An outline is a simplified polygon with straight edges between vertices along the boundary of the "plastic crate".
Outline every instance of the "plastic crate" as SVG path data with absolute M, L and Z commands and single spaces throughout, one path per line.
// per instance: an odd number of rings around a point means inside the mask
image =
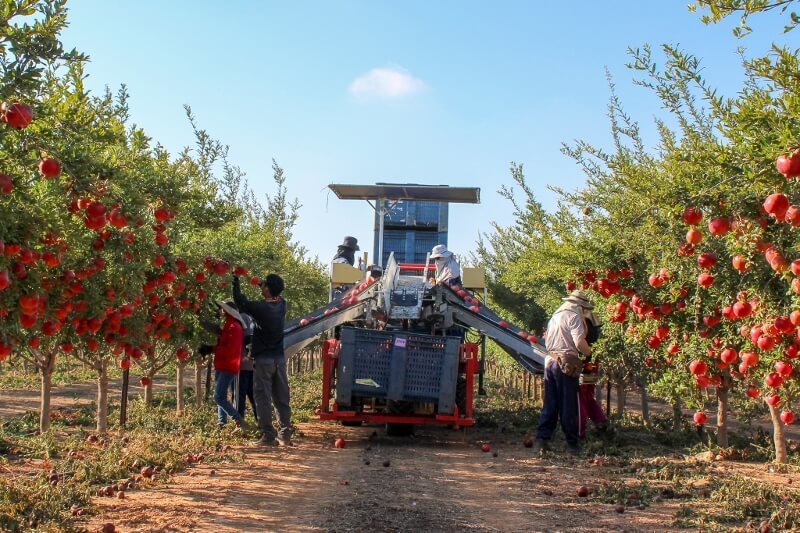
M 421 201 L 415 202 L 414 217 L 413 217 L 415 225 L 434 226 L 438 226 L 440 221 L 440 204 L 437 202 L 432 202 Z
M 385 223 L 392 224 L 400 224 L 405 225 L 406 223 L 408 210 L 411 204 L 409 202 L 403 201 L 392 202 L 386 201 L 384 204 L 385 211 L 384 218 Z
M 431 232 L 417 231 L 415 233 L 414 262 L 419 263 L 424 263 L 427 255 L 439 242 L 439 234 L 436 232 Z
M 346 407 L 351 405 L 353 396 L 379 398 L 400 401 L 436 402 L 440 415 L 453 413 L 457 380 L 459 339 L 452 337 L 431 336 L 405 332 L 392 332 L 343 327 L 341 331 L 341 350 L 339 355 L 336 396 L 338 405 Z

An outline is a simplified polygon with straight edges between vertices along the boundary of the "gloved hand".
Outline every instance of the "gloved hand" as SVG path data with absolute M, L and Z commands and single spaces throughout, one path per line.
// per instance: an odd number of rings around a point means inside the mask
M 198 351 L 203 357 L 207 356 L 213 352 L 213 346 L 205 344 L 203 344 L 199 346 Z

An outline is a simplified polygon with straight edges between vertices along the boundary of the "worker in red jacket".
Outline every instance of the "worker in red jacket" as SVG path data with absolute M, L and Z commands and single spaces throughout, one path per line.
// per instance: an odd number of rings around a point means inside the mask
M 218 408 L 218 427 L 224 426 L 229 416 L 234 420 L 238 428 L 247 429 L 243 417 L 229 399 L 227 394 L 240 370 L 240 363 L 244 338 L 243 321 L 233 302 L 216 301 L 220 309 L 220 314 L 224 319 L 223 327 L 203 323 L 204 328 L 218 334 L 217 342 L 214 348 L 215 387 L 214 398 Z

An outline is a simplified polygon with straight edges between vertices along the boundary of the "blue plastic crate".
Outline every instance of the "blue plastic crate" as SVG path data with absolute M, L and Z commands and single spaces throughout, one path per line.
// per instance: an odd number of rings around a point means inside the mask
M 404 332 L 391 332 L 348 327 L 342 327 L 341 332 L 341 347 L 337 370 L 336 400 L 339 405 L 345 407 L 350 406 L 354 396 L 402 401 L 432 402 L 437 404 L 439 414 L 453 413 L 458 372 L 458 359 L 459 339 L 452 337 L 433 336 Z

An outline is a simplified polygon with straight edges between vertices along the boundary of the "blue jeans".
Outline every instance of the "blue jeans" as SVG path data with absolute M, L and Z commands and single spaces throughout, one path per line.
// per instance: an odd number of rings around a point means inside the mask
M 227 423 L 227 417 L 229 416 L 235 420 L 241 419 L 241 416 L 228 398 L 228 393 L 237 374 L 220 371 L 215 371 L 215 384 L 214 399 L 218 407 L 218 424 L 223 425 Z
M 579 378 L 566 376 L 561 370 L 556 360 L 552 360 L 545 368 L 544 377 L 544 404 L 541 412 L 537 434 L 537 438 L 547 441 L 551 439 L 560 415 L 561 426 L 568 444 L 573 445 L 578 445 L 578 400 Z
M 253 386 L 253 376 L 254 372 L 249 370 L 240 370 L 239 377 L 239 384 L 237 410 L 244 418 L 246 407 L 246 403 L 249 398 L 249 400 L 253 410 L 254 418 L 258 421 L 258 415 L 254 397 Z

